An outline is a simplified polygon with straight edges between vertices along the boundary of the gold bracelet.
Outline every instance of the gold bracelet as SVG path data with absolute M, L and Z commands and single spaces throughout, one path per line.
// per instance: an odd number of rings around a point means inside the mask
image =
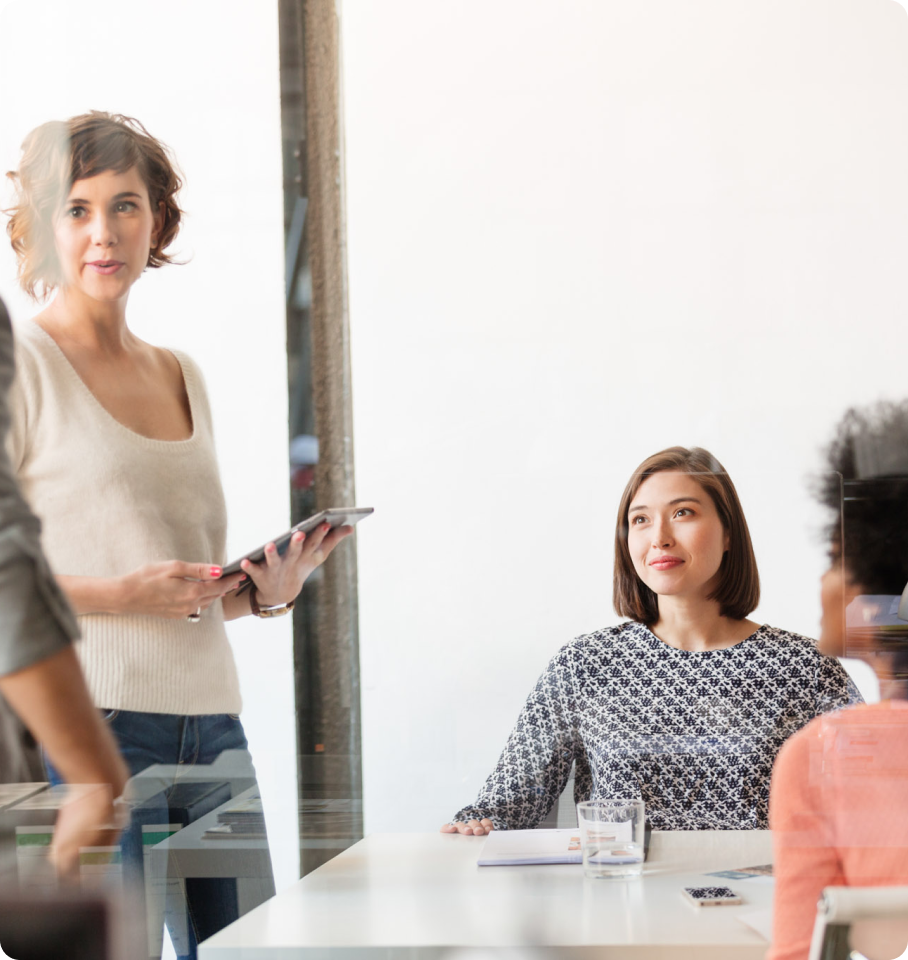
M 259 618 L 269 618 L 282 616 L 292 611 L 296 602 L 292 600 L 284 604 L 262 608 L 259 606 L 256 587 L 253 585 L 250 590 L 249 598 L 251 611 L 253 615 Z

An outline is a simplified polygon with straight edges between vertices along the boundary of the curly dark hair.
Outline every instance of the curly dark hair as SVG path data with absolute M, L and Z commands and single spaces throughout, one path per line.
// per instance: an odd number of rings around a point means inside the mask
M 149 133 L 139 121 L 127 116 L 99 111 L 93 111 L 62 121 L 52 121 L 41 125 L 28 134 L 22 146 L 22 157 L 18 170 L 6 173 L 17 189 L 16 205 L 5 212 L 10 216 L 7 231 L 18 261 L 19 283 L 32 298 L 42 299 L 56 287 L 60 278 L 53 234 L 54 219 L 75 182 L 108 171 L 122 173 L 134 167 L 138 170 L 147 188 L 152 208 L 162 212 L 163 222 L 154 247 L 150 252 L 147 267 L 155 268 L 175 260 L 166 250 L 178 233 L 183 212 L 176 199 L 183 182 L 167 147 Z
M 849 577 L 867 594 L 893 595 L 902 593 L 908 580 L 908 404 L 908 400 L 897 403 L 884 401 L 865 407 L 849 409 L 839 422 L 833 439 L 825 451 L 829 472 L 815 482 L 817 498 L 835 514 L 828 528 L 833 559 L 842 561 Z

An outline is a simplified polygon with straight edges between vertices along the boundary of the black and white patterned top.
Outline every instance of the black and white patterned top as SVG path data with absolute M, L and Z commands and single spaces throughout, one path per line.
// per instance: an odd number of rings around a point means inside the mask
M 767 829 L 769 790 L 773 762 L 784 741 L 814 717 L 862 700 L 840 663 L 817 652 L 813 640 L 765 625 L 735 647 L 703 652 L 684 651 L 667 645 L 641 624 L 627 623 L 579 637 L 562 648 L 549 664 L 529 696 L 497 764 L 474 804 L 459 811 L 452 822 L 488 817 L 497 829 L 532 828 L 543 820 L 563 790 L 575 763 L 575 800 L 636 797 L 645 800 L 647 821 L 656 829 Z

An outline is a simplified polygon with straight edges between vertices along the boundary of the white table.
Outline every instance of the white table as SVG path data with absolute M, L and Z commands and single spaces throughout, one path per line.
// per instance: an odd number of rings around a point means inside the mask
M 514 958 L 671 958 L 675 960 L 762 960 L 768 943 L 738 920 L 737 914 L 771 906 L 772 884 L 755 880 L 733 881 L 703 878 L 703 872 L 767 863 L 773 858 L 768 831 L 654 832 L 643 878 L 631 881 L 585 880 L 581 866 L 476 867 L 483 839 L 441 834 L 376 834 L 365 839 L 200 945 L 199 960 L 433 960 L 461 947 L 458 957 L 483 955 L 481 948 L 525 947 L 510 954 Z M 745 897 L 744 905 L 694 909 L 681 898 L 682 886 L 727 884 Z

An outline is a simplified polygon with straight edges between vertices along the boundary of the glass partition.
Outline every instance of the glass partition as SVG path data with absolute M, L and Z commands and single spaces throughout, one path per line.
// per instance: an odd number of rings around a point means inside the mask
M 152 365 L 105 369 L 46 302 L 33 302 L 17 283 L 27 245 L 0 251 L 0 290 L 17 326 L 27 405 L 13 422 L 18 478 L 41 517 L 50 563 L 60 577 L 125 578 L 153 562 L 221 566 L 324 507 L 373 506 L 376 512 L 289 594 L 233 592 L 172 615 L 81 606 L 82 654 L 97 707 L 131 764 L 120 838 L 83 852 L 78 873 L 87 897 L 142 879 L 132 904 L 115 908 L 140 930 L 141 956 L 195 956 L 197 944 L 258 951 L 258 917 L 273 915 L 286 949 L 411 949 L 439 957 L 458 947 L 594 948 L 687 931 L 677 882 L 769 863 L 769 777 L 783 744 L 816 716 L 863 699 L 884 701 L 903 679 L 903 570 L 821 607 L 820 581 L 831 560 L 849 565 L 887 545 L 864 537 L 861 504 L 900 497 L 897 482 L 829 475 L 823 453 L 845 408 L 879 396 L 903 397 L 908 135 L 905 11 L 887 0 L 716 5 L 712 0 L 538 4 L 477 0 L 451 6 L 384 0 L 129 4 L 92 23 L 62 0 L 0 6 L 0 162 L 19 171 L 23 139 L 41 124 L 103 109 L 136 118 L 170 151 L 184 185 L 172 266 L 139 261 L 128 296 L 88 297 L 118 333 Z M 644 799 L 655 862 L 670 881 L 604 890 L 565 874 L 485 871 L 477 866 L 487 829 L 577 829 L 576 800 Z M 4 770 L 0 871 L 11 889 L 64 898 L 49 855 L 56 817 L 71 795 L 32 750 L 30 772 Z M 59 260 L 63 232 L 103 207 L 93 260 L 66 261 L 102 284 L 120 272 L 114 221 L 149 190 L 142 165 L 117 161 L 64 184 L 69 214 L 46 224 Z M 108 485 L 75 487 L 78 472 L 101 445 L 76 440 L 86 410 L 160 456 L 108 458 Z M 635 474 L 643 458 L 677 443 L 705 446 L 721 460 Z M 76 183 L 138 172 L 140 186 L 105 204 L 72 192 Z M 842 627 L 844 671 L 814 650 L 825 616 Z M 204 430 L 206 462 L 163 467 Z M 149 192 L 144 238 L 151 253 L 163 230 Z M 111 521 L 127 489 L 142 531 Z M 835 523 L 815 499 L 816 485 L 839 490 Z M 32 455 L 49 422 L 54 470 Z M 741 947 L 766 950 L 765 935 L 740 925 Z M 15 183 L 7 182 L 0 207 L 16 207 Z M 470 837 L 440 830 L 475 820 Z M 209 574 L 175 577 L 196 590 Z

